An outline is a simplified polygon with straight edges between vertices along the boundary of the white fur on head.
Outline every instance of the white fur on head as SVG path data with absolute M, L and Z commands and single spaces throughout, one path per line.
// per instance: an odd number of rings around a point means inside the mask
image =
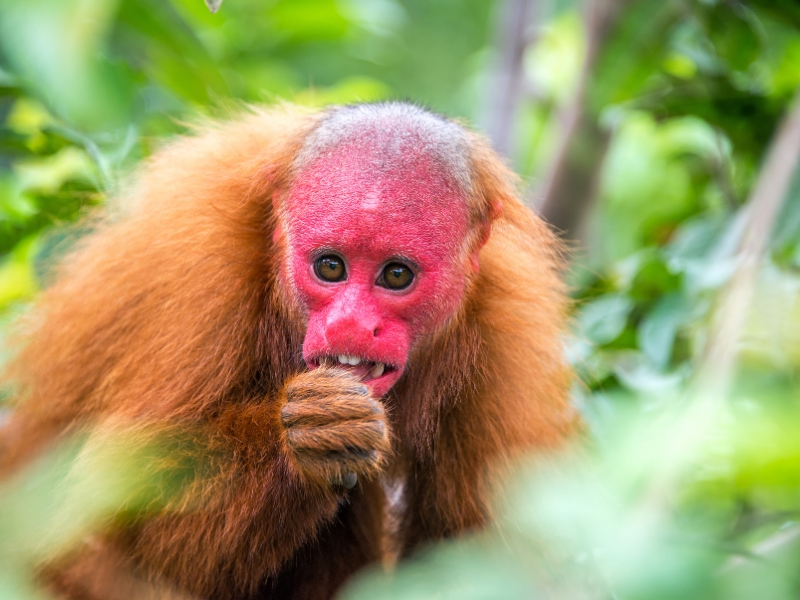
M 416 148 L 440 165 L 455 181 L 467 197 L 471 195 L 472 183 L 468 145 L 465 132 L 461 126 L 417 106 L 399 102 L 386 102 L 374 104 L 361 104 L 339 107 L 330 110 L 317 127 L 309 134 L 294 163 L 295 172 L 301 171 L 317 160 L 345 144 L 362 144 L 371 148 L 376 168 L 383 170 L 403 170 L 403 157 L 410 147 Z

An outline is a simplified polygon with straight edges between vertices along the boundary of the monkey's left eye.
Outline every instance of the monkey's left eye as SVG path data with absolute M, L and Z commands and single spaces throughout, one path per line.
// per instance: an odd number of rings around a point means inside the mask
M 317 276 L 324 281 L 333 282 L 337 282 L 346 278 L 346 272 L 344 262 L 341 258 L 335 255 L 326 255 L 317 259 L 314 264 L 314 270 Z
M 394 262 L 385 266 L 381 274 L 378 284 L 389 289 L 396 290 L 401 290 L 407 288 L 412 282 L 414 278 L 414 272 L 407 266 L 398 262 Z

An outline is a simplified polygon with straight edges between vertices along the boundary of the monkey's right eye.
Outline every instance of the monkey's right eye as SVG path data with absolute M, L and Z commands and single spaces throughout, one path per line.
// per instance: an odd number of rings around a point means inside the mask
M 314 270 L 317 276 L 324 281 L 333 282 L 343 281 L 346 277 L 346 272 L 343 259 L 335 255 L 326 255 L 317 259 L 314 264 Z

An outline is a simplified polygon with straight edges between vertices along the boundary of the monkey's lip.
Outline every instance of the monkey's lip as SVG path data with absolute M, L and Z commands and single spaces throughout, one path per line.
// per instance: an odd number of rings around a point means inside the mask
M 313 358 L 307 361 L 308 366 L 313 369 L 323 365 L 348 371 L 361 381 L 366 382 L 373 382 L 384 378 L 398 370 L 398 367 L 382 361 L 347 355 L 324 355 Z M 357 365 L 352 363 L 357 361 Z M 348 363 L 347 359 L 351 359 Z

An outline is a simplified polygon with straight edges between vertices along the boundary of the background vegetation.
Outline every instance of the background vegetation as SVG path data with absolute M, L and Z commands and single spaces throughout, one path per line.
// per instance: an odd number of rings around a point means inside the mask
M 555 462 L 526 464 L 498 495 L 499 526 L 493 531 L 430 549 L 392 574 L 368 573 L 345 593 L 349 598 L 794 598 L 800 594 L 800 272 L 800 109 L 795 99 L 800 81 L 800 4 L 787 0 L 228 0 L 213 14 L 198 0 L 0 0 L 0 316 L 7 322 L 46 285 L 48 267 L 87 210 L 110 199 L 135 163 L 199 115 L 224 116 L 245 102 L 295 102 L 312 105 L 397 98 L 418 101 L 485 131 L 523 177 L 525 198 L 572 241 L 570 279 L 576 302 L 575 331 L 567 346 L 581 377 L 573 398 L 586 423 L 586 446 Z M 68 539 L 120 504 L 135 504 L 140 458 L 110 453 L 119 469 L 78 460 L 68 450 L 25 477 L 0 487 L 0 597 L 33 597 L 23 573 L 32 556 Z M 64 490 L 95 489 L 93 504 L 56 501 Z

